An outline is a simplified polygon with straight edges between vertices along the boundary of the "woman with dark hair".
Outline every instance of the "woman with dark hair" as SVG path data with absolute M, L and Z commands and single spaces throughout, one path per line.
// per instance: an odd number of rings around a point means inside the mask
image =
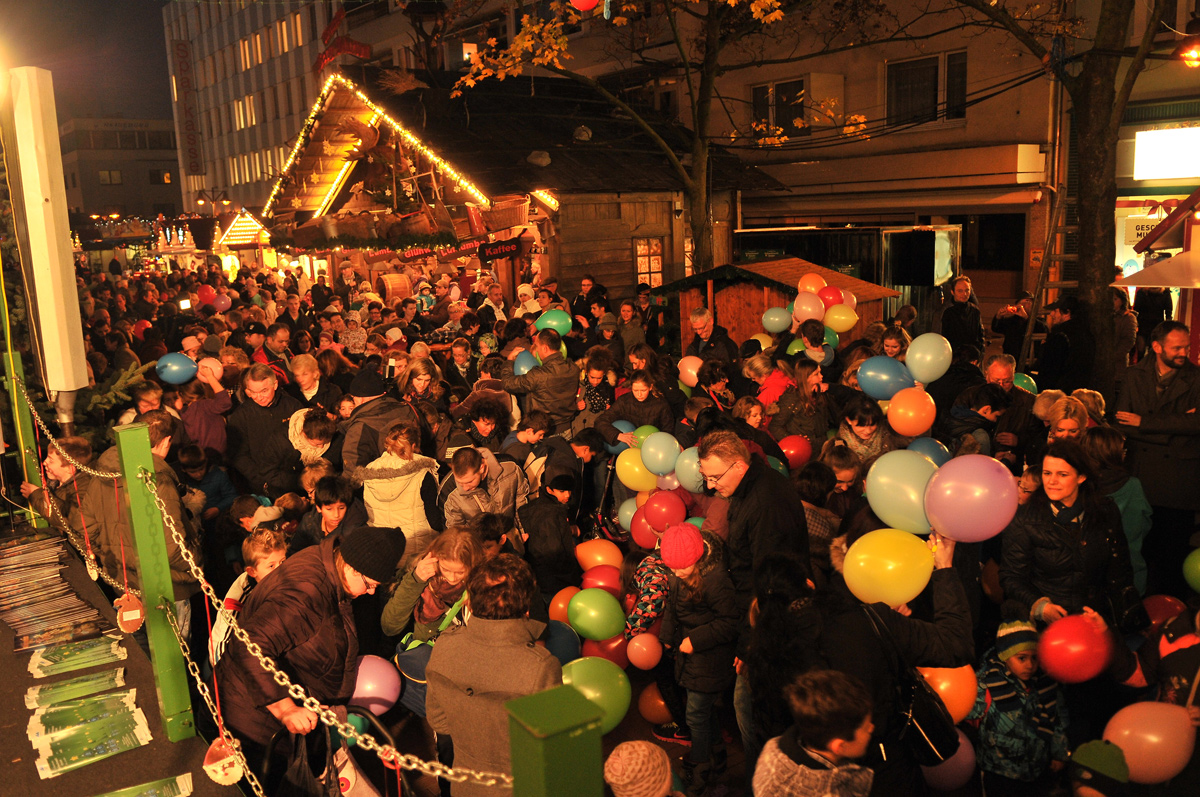
M 1148 623 L 1134 584 L 1129 551 L 1117 505 L 1096 490 L 1094 464 L 1080 444 L 1068 438 L 1051 442 L 1042 461 L 1042 486 L 1018 512 L 1002 535 L 1003 549 L 1000 576 L 1007 600 L 1022 618 L 1048 623 L 1090 607 L 1123 632 L 1136 632 Z
M 311 334 L 306 330 L 297 330 L 293 335 L 290 346 L 293 353 L 297 355 L 304 354 L 313 354 L 314 345 Z
M 843 411 L 843 419 L 834 438 L 847 445 L 863 461 L 903 446 L 902 442 L 891 430 L 887 423 L 882 409 L 877 402 L 864 394 L 860 393 L 851 397 L 847 402 Z
M 336 350 L 331 348 L 324 348 L 316 356 L 320 371 L 321 379 L 327 380 L 332 384 L 337 386 L 344 394 L 349 392 L 350 385 L 358 369 L 346 357 Z
M 792 371 L 793 386 L 785 390 L 776 403 L 777 412 L 770 418 L 769 431 L 778 440 L 791 435 L 799 435 L 808 439 L 813 452 L 819 451 L 826 441 L 829 428 L 829 415 L 824 392 L 827 388 L 823 380 L 822 371 L 817 363 L 805 358 L 798 361 Z
M 635 429 L 644 425 L 651 425 L 661 431 L 670 433 L 674 431 L 675 419 L 667 402 L 657 390 L 653 377 L 647 371 L 635 371 L 630 378 L 630 392 L 619 396 L 608 409 L 597 417 L 595 427 L 610 445 L 615 445 L 620 441 L 632 446 L 634 441 L 632 432 L 622 432 L 613 425 L 615 421 L 624 420 L 634 425 Z
M 1125 465 L 1125 437 L 1116 429 L 1107 426 L 1091 428 L 1083 438 L 1083 447 L 1096 463 L 1097 469 L 1095 484 L 1097 491 L 1115 502 L 1121 514 L 1123 532 L 1129 545 L 1134 584 L 1140 594 L 1145 594 L 1147 585 L 1147 566 L 1142 551 L 1143 542 L 1150 528 L 1152 511 L 1139 478 L 1131 476 Z
M 706 360 L 698 370 L 696 388 L 705 396 L 711 399 L 717 409 L 723 412 L 730 410 L 736 399 L 733 394 L 728 388 L 729 378 L 724 362 L 714 360 Z

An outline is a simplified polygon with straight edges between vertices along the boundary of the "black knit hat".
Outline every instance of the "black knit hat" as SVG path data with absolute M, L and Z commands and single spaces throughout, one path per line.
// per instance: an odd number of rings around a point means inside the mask
M 396 573 L 397 567 L 404 553 L 406 538 L 399 528 L 362 526 L 344 536 L 340 545 L 340 549 L 344 562 L 365 577 L 382 584 L 391 583 Z
M 563 491 L 573 492 L 575 488 L 575 478 L 569 474 L 561 473 L 556 475 L 548 481 L 546 486 L 551 489 Z
M 376 370 L 369 368 L 362 368 L 350 383 L 348 392 L 351 397 L 368 398 L 379 396 L 387 392 L 390 386 L 388 382 Z

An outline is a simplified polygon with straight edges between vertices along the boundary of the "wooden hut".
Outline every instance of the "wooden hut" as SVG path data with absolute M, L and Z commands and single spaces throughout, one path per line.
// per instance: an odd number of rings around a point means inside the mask
M 805 274 L 816 273 L 830 285 L 851 291 L 857 299 L 858 325 L 840 337 L 845 342 L 861 337 L 868 324 L 884 321 L 884 300 L 900 296 L 898 292 L 798 258 L 782 258 L 733 266 L 727 265 L 664 285 L 653 293 L 672 301 L 677 296 L 681 335 L 684 346 L 691 338 L 689 315 L 695 309 L 705 307 L 712 309 L 717 323 L 725 327 L 733 339 L 739 343 L 763 331 L 761 315 L 770 307 L 785 307 L 796 297 L 798 281 Z

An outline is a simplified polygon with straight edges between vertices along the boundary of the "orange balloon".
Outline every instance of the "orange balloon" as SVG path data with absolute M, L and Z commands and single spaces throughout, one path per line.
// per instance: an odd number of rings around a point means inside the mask
M 964 721 L 976 703 L 977 694 L 977 682 L 974 668 L 970 664 L 957 668 L 917 668 L 929 684 L 940 695 L 955 724 Z
M 623 555 L 618 547 L 612 541 L 597 539 L 587 541 L 576 546 L 576 554 L 578 562 L 585 572 L 595 567 L 607 564 L 619 569 L 623 563 Z
M 801 292 L 810 292 L 815 294 L 827 286 L 826 281 L 819 275 L 815 273 L 807 273 L 801 277 L 798 283 L 798 290 Z
M 637 493 L 635 498 L 636 502 L 636 507 L 640 508 L 647 502 L 653 491 L 646 490 L 648 491 L 641 491 Z
M 626 651 L 629 663 L 641 670 L 649 670 L 656 666 L 662 658 L 663 650 L 661 643 L 656 634 L 642 633 L 633 637 L 629 642 Z
M 638 710 L 644 720 L 655 725 L 670 723 L 673 718 L 663 699 L 656 683 L 650 683 L 641 693 L 638 700 Z
M 572 597 L 581 591 L 578 587 L 570 586 L 564 588 L 553 596 L 549 609 L 549 616 L 551 620 L 556 620 L 563 623 L 569 624 L 567 608 Z
M 923 388 L 913 387 L 900 390 L 891 398 L 887 413 L 888 422 L 897 434 L 907 437 L 914 437 L 922 434 L 930 429 L 936 417 L 936 404 Z

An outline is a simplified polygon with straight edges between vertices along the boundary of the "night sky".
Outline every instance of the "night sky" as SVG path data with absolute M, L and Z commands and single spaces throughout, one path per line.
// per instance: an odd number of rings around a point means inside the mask
M 80 116 L 171 119 L 170 85 L 161 9 L 169 0 L 0 0 L 0 67 L 36 66 L 52 71 L 59 122 Z

